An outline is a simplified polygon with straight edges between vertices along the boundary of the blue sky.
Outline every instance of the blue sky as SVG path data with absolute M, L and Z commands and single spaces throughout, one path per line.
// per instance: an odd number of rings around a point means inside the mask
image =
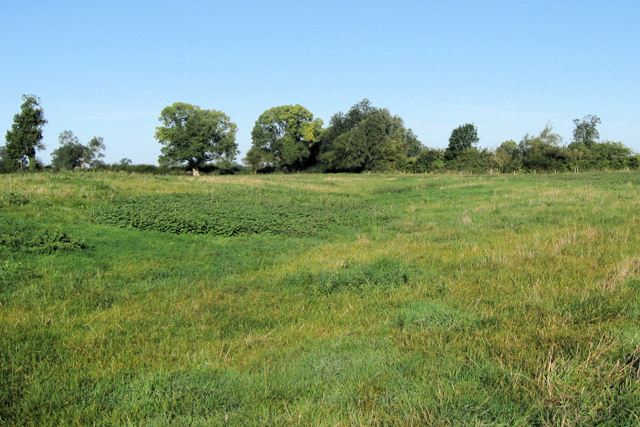
M 469 121 L 478 125 L 482 147 L 494 147 L 507 138 L 519 140 L 524 134 L 537 132 L 549 121 L 568 143 L 572 129 L 572 119 L 595 113 L 602 117 L 601 137 L 621 141 L 640 152 L 640 4 L 637 0 L 581 1 L 576 0 L 330 1 L 129 1 L 3 0 L 0 9 L 0 129 L 7 130 L 25 92 L 40 96 L 49 122 L 44 133 L 47 151 L 39 156 L 48 161 L 61 130 L 72 129 L 84 142 L 94 135 L 105 137 L 108 162 L 127 157 L 137 162 L 156 163 L 160 147 L 153 136 L 161 108 L 178 100 L 224 111 L 239 125 L 238 142 L 243 153 L 250 145 L 250 131 L 258 115 L 267 108 L 283 104 L 303 104 L 324 121 L 365 97 L 403 117 L 425 145 L 445 147 L 452 128 Z

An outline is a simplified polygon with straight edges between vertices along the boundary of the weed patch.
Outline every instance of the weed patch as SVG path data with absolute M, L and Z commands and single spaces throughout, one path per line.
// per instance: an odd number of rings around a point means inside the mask
M 287 192 L 280 193 L 262 190 L 253 192 L 233 190 L 206 195 L 184 194 L 163 195 L 121 199 L 101 203 L 91 212 L 95 222 L 114 226 L 179 234 L 209 234 L 221 236 L 231 236 L 257 234 L 303 236 L 320 234 L 335 226 L 349 226 L 357 222 L 361 212 L 358 204 L 345 198 L 298 194 Z
M 73 237 L 61 230 L 45 228 L 38 226 L 30 226 L 20 222 L 2 218 L 0 221 L 0 252 L 5 251 L 13 252 L 17 251 L 44 254 L 81 250 L 87 248 L 84 242 Z
M 23 206 L 29 203 L 30 199 L 26 196 L 19 193 L 13 192 L 9 192 L 1 195 L 0 198 L 0 207 L 16 207 Z

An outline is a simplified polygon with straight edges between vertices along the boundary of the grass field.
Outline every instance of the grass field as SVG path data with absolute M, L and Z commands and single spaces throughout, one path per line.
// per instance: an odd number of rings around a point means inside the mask
M 295 175 L 208 177 L 144 176 L 110 173 L 0 175 L 0 424 L 294 425 L 640 425 L 640 173 L 480 176 L 344 175 Z

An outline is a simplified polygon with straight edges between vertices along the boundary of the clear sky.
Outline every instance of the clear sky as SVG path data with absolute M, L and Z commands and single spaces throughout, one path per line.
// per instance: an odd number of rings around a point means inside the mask
M 72 129 L 84 143 L 93 135 L 104 136 L 110 163 L 127 156 L 136 162 L 156 163 L 160 146 L 153 137 L 161 107 L 179 100 L 226 112 L 239 125 L 238 142 L 243 154 L 250 145 L 250 131 L 258 115 L 268 107 L 300 103 L 325 121 L 365 97 L 403 117 L 425 145 L 445 147 L 452 128 L 469 121 L 478 125 L 481 147 L 494 147 L 507 138 L 519 140 L 524 134 L 537 132 L 549 121 L 568 143 L 571 136 L 572 119 L 595 113 L 602 118 L 601 137 L 621 141 L 640 152 L 640 2 L 636 0 L 596 0 L 310 1 L 195 1 L 133 0 L 91 1 L 45 0 L 1 0 L 0 11 L 0 130 L 8 129 L 24 92 L 39 95 L 49 122 L 44 133 L 47 151 L 39 156 L 47 162 L 62 129 Z

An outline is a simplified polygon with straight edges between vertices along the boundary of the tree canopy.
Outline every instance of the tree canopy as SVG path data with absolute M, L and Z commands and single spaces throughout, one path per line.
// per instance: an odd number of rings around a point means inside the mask
M 575 120 L 572 138 L 569 144 L 564 144 L 561 137 L 548 125 L 539 133 L 525 136 L 518 142 L 509 139 L 494 149 L 476 147 L 479 141 L 477 126 L 468 122 L 453 129 L 446 148 L 425 147 L 410 128 L 406 127 L 401 117 L 364 99 L 343 112 L 338 112 L 331 117 L 327 127 L 306 108 L 300 105 L 282 105 L 267 109 L 257 119 L 251 133 L 252 143 L 243 161 L 255 172 L 289 172 L 298 171 L 321 172 L 406 172 L 425 173 L 451 171 L 477 173 L 547 171 L 579 171 L 605 169 L 640 169 L 640 155 L 620 142 L 600 139 L 599 126 L 602 120 L 596 115 L 590 114 Z M 139 172 L 162 173 L 188 168 L 196 175 L 213 171 L 219 174 L 234 174 L 242 171 L 244 167 L 234 162 L 239 150 L 236 141 L 237 127 L 225 113 L 182 102 L 177 102 L 162 109 L 154 136 L 162 146 L 159 165 L 134 164 L 127 158 L 108 166 L 103 160 L 105 147 L 102 137 L 94 137 L 83 145 L 71 131 L 63 131 L 59 137 L 59 145 L 52 153 L 52 169 L 106 168 Z M 0 173 L 44 167 L 36 158 L 36 152 L 45 148 L 43 141 L 43 127 L 47 123 L 39 99 L 33 95 L 23 95 L 20 110 L 14 117 L 11 127 L 6 133 L 6 145 L 0 147 Z
M 476 126 L 472 124 L 464 124 L 453 130 L 449 139 L 449 143 L 444 156 L 449 160 L 454 159 L 466 150 L 470 149 L 476 145 L 479 141 L 478 132 Z
M 404 170 L 409 166 L 409 159 L 418 155 L 422 146 L 414 133 L 409 129 L 405 128 L 403 121 L 399 116 L 390 114 L 389 110 L 373 107 L 369 101 L 365 99 L 351 107 L 347 113 L 337 113 L 331 118 L 330 125 L 322 139 L 320 161 L 326 171 L 357 172 L 365 171 Z
M 194 175 L 198 174 L 200 168 L 212 162 L 221 161 L 233 161 L 238 153 L 238 149 L 235 139 L 237 127 L 226 114 L 220 111 L 203 109 L 198 106 L 181 102 L 177 102 L 162 109 L 159 119 L 163 124 L 156 129 L 156 138 L 163 146 L 159 160 L 162 165 L 186 165 Z
M 40 99 L 33 95 L 23 95 L 20 110 L 14 117 L 11 129 L 6 132 L 6 143 L 3 159 L 4 167 L 10 169 L 23 169 L 28 166 L 33 169 L 36 164 L 36 150 L 43 150 L 45 147 L 42 141 L 43 136 L 42 132 L 44 126 L 47 122 L 44 116 L 44 112 L 40 104 Z
M 252 132 L 252 146 L 247 155 L 245 160 L 255 170 L 266 168 L 271 168 L 284 171 L 298 171 L 310 166 L 322 131 L 322 121 L 315 118 L 309 110 L 300 105 L 285 105 L 271 108 L 262 113 L 256 122 Z
M 79 168 L 93 167 L 99 164 L 102 157 L 104 157 L 103 151 L 105 150 L 104 140 L 100 137 L 94 137 L 85 145 L 80 143 L 78 138 L 69 130 L 64 130 L 59 136 L 59 140 L 60 146 L 52 152 L 52 167 L 55 169 L 67 169 L 67 170 Z
M 601 119 L 595 115 L 588 115 L 580 119 L 575 119 L 574 121 L 573 141 L 568 145 L 572 148 L 584 147 L 589 148 L 593 147 L 600 139 L 600 135 L 597 126 L 601 124 Z

